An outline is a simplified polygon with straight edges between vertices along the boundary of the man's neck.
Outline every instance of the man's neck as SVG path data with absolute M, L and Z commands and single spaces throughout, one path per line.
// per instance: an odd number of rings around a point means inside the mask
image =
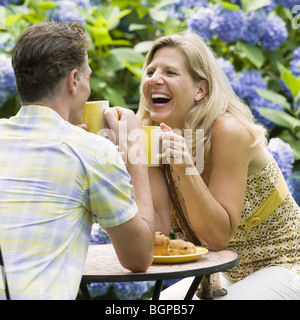
M 68 108 L 66 108 L 66 103 L 62 101 L 59 101 L 62 99 L 57 99 L 51 102 L 41 101 L 30 102 L 22 103 L 23 106 L 28 105 L 38 105 L 48 107 L 52 109 L 58 113 L 64 120 L 69 121 L 69 115 Z

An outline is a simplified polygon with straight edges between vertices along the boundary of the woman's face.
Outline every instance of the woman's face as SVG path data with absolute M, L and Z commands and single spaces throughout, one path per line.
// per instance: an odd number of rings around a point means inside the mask
M 142 84 L 142 88 L 150 114 L 151 119 L 159 123 L 163 122 L 174 129 L 183 129 L 186 116 L 189 110 L 194 107 L 195 101 L 200 101 L 203 95 L 200 82 L 195 83 L 188 71 L 186 66 L 184 54 L 177 48 L 165 47 L 160 49 L 155 53 L 151 62 L 145 70 L 145 76 Z

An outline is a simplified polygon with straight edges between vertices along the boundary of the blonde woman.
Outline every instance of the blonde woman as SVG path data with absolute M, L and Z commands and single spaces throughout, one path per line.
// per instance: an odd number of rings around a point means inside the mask
M 144 125 L 160 125 L 163 132 L 161 136 L 166 164 L 159 167 L 148 167 L 156 215 L 156 230 L 168 235 L 172 227 L 178 237 L 184 237 L 195 243 L 206 243 L 211 250 L 218 250 L 226 247 L 236 250 L 240 256 L 240 264 L 226 274 L 228 294 L 219 299 L 291 299 L 300 298 L 300 210 L 290 193 L 275 161 L 266 149 L 267 133 L 263 127 L 255 122 L 249 109 L 234 93 L 211 50 L 199 36 L 191 33 L 165 36 L 157 40 L 147 55 L 141 87 L 141 98 L 138 113 Z M 181 288 L 191 279 L 179 283 L 162 293 L 163 298 L 176 299 L 185 293 Z M 191 130 L 194 135 L 184 135 L 185 130 Z M 202 139 L 198 139 L 197 130 L 202 132 Z M 194 156 L 198 153 L 203 152 L 203 157 Z

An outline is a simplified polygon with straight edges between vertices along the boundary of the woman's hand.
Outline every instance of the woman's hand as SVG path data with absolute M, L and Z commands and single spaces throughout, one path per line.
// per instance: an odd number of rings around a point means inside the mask
M 189 167 L 193 167 L 194 165 L 191 155 L 187 146 L 185 138 L 182 136 L 180 131 L 177 133 L 175 132 L 169 127 L 165 124 L 163 122 L 160 126 L 162 132 L 161 136 L 162 142 L 162 149 L 165 154 L 167 160 L 170 164 L 171 168 L 178 174 L 183 173 L 183 175 L 186 171 L 185 169 Z
M 76 125 L 79 127 L 88 132 L 89 132 L 89 130 L 87 124 L 79 124 L 81 125 Z
M 119 150 L 125 163 L 128 164 L 146 164 L 147 162 L 145 151 L 142 127 L 140 118 L 131 110 L 125 108 L 117 107 L 113 107 L 117 110 L 120 119 L 118 121 L 113 112 L 112 108 L 108 108 L 104 111 L 104 115 L 109 127 L 113 132 L 115 143 L 119 146 Z

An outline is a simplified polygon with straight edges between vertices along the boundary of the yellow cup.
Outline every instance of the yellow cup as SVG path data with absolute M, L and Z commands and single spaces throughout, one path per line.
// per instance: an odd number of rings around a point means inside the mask
M 102 131 L 106 126 L 106 121 L 103 115 L 104 110 L 109 107 L 109 101 L 108 101 L 102 100 L 104 101 L 88 101 L 85 105 L 82 112 L 82 123 L 84 123 L 88 125 L 89 131 L 90 132 L 101 135 Z M 117 119 L 119 120 L 119 116 L 118 112 L 114 109 L 112 109 Z
M 160 162 L 161 154 L 161 148 L 162 150 L 160 138 L 161 130 L 159 126 L 143 126 L 142 128 L 143 130 L 145 149 L 147 156 L 147 161 L 149 166 L 159 166 Z

